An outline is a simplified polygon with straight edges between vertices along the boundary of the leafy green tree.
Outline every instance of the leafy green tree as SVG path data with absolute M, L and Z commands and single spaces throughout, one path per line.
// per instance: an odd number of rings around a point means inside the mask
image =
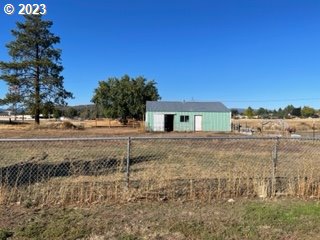
M 60 42 L 60 38 L 49 31 L 52 25 L 52 21 L 43 21 L 41 15 L 27 15 L 24 22 L 17 22 L 17 28 L 12 30 L 12 34 L 15 39 L 6 45 L 8 52 L 12 59 L 10 62 L 0 62 L 0 68 L 2 71 L 0 78 L 6 82 L 9 88 L 16 86 L 19 90 L 19 99 L 31 112 L 35 117 L 35 123 L 40 124 L 40 113 L 41 109 L 46 103 L 51 102 L 57 104 L 66 105 L 65 99 L 73 97 L 72 93 L 65 90 L 63 86 L 63 78 L 60 74 L 63 69 L 61 63 L 61 50 L 53 47 Z M 11 101 L 7 94 L 5 102 Z
M 248 118 L 252 118 L 254 115 L 254 110 L 249 106 L 246 110 L 245 108 L 244 115 L 247 116 Z
M 316 112 L 315 109 L 308 106 L 304 106 L 301 111 L 302 116 L 305 117 L 310 117 L 316 114 L 314 113 Z
M 139 120 L 143 119 L 143 116 L 145 112 L 145 107 L 146 101 L 156 101 L 160 99 L 156 85 L 156 81 L 149 81 L 143 77 L 130 78 L 128 75 L 125 75 L 119 79 L 117 78 L 110 78 L 106 81 L 100 81 L 98 88 L 95 89 L 93 99 L 92 97 L 92 102 L 99 106 L 101 106 L 106 117 L 115 118 L 119 118 L 125 125 L 127 122 L 127 118 L 134 118 Z

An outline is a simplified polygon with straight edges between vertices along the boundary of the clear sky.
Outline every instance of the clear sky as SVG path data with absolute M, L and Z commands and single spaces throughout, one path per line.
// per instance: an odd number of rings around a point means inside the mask
M 127 74 L 134 77 L 140 75 L 156 82 L 162 100 L 222 101 L 228 107 L 262 107 L 273 109 L 292 104 L 297 107 L 307 105 L 320 109 L 320 0 L 224 0 L 219 1 L 209 0 L 99 0 L 0 0 L 0 60 L 9 60 L 5 44 L 12 40 L 10 32 L 15 26 L 15 22 L 23 19 L 16 13 L 10 16 L 4 14 L 3 5 L 10 3 L 17 7 L 19 3 L 46 3 L 48 12 L 44 19 L 53 20 L 52 32 L 61 37 L 61 43 L 57 46 L 63 50 L 62 61 L 65 69 L 63 73 L 66 89 L 74 93 L 75 99 L 68 101 L 70 105 L 89 104 L 94 90 L 98 85 L 98 81 Z M 0 98 L 4 96 L 7 86 L 0 82 Z

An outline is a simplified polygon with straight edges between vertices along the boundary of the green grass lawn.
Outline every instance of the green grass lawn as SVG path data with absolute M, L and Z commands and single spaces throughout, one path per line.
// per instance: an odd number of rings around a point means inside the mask
M 2 221 L 0 223 L 0 239 L 39 239 L 175 239 L 309 239 L 320 239 L 320 205 L 318 201 L 311 201 L 282 199 L 265 201 L 243 199 L 235 199 L 235 203 L 228 203 L 226 199 L 211 203 L 189 202 L 151 202 L 143 201 L 112 205 L 93 205 L 89 207 L 35 207 L 31 204 L 1 208 Z

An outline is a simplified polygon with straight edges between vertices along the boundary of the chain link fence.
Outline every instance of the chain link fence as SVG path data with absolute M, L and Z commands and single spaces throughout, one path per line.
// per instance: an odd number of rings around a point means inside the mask
M 0 203 L 25 202 L 37 204 L 82 204 L 99 202 L 132 201 L 141 199 L 160 200 L 172 199 L 177 200 L 199 200 L 210 201 L 217 198 L 225 198 L 242 196 L 249 197 L 270 197 L 279 196 L 320 197 L 320 140 L 269 138 L 146 138 L 140 137 L 124 138 L 26 139 L 0 139 Z

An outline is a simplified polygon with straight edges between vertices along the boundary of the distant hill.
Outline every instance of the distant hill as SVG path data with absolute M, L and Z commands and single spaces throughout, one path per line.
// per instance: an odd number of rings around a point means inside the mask
M 79 105 L 69 106 L 71 105 L 63 106 L 56 106 L 57 109 L 65 111 L 66 110 L 71 109 L 75 109 L 77 111 L 81 111 L 85 109 L 95 109 L 95 105 L 93 104 L 88 104 L 86 105 Z
M 95 105 L 93 104 L 88 104 L 86 105 L 81 105 L 69 106 L 67 107 L 71 107 L 77 110 L 81 110 L 87 108 L 92 109 L 90 108 L 95 108 Z

